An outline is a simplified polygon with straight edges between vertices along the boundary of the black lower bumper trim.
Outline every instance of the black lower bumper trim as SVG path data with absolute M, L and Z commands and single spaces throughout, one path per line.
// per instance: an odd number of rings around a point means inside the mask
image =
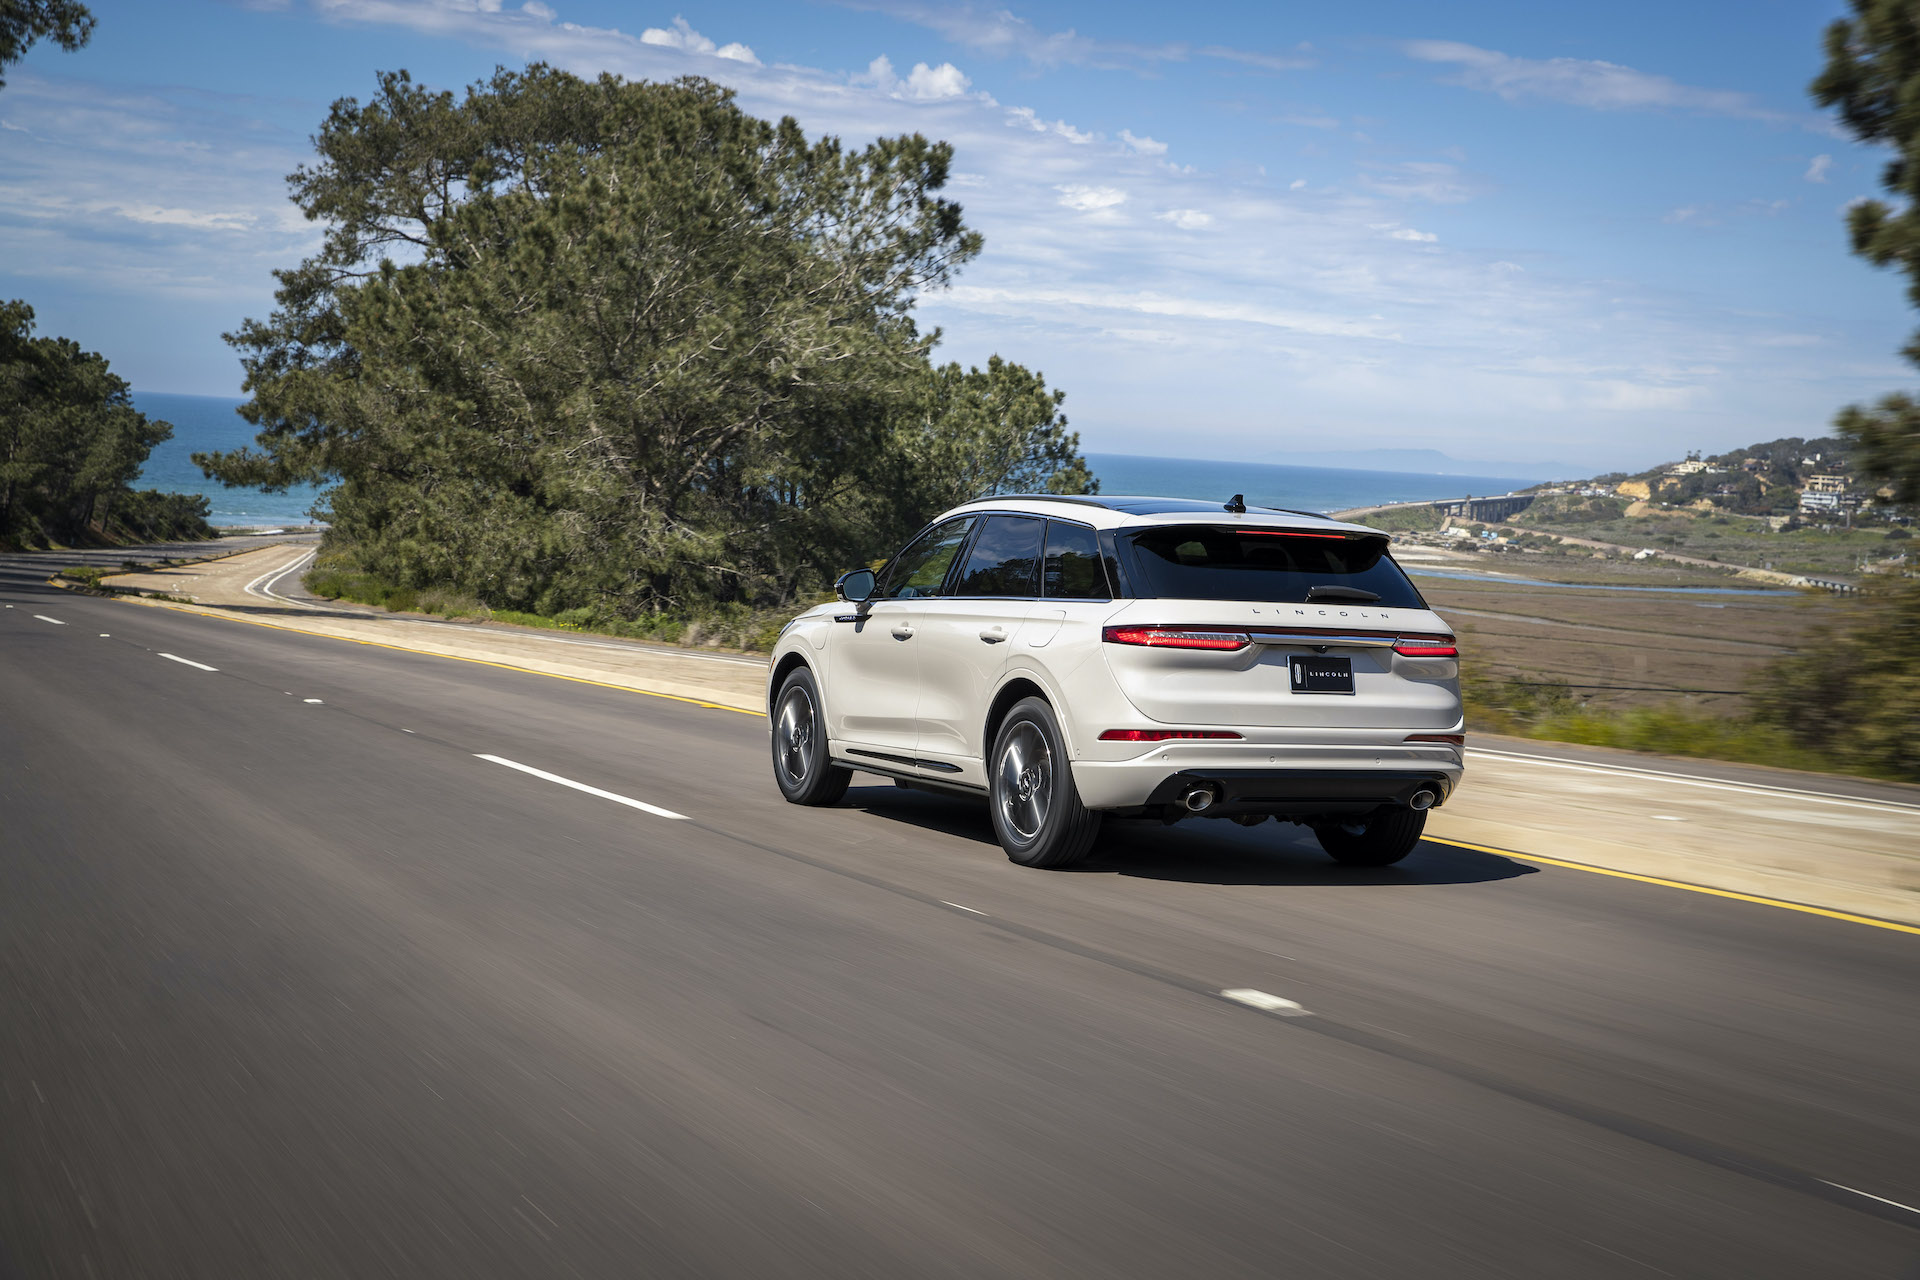
M 1196 785 L 1211 785 L 1217 794 L 1214 803 L 1195 816 L 1226 817 L 1251 814 L 1310 817 L 1362 813 L 1385 805 L 1408 806 L 1419 791 L 1430 790 L 1436 795 L 1436 805 L 1446 800 L 1455 784 L 1455 776 L 1439 770 L 1269 770 L 1195 769 L 1172 774 L 1152 791 L 1145 808 L 1170 807 L 1186 813 L 1181 798 Z

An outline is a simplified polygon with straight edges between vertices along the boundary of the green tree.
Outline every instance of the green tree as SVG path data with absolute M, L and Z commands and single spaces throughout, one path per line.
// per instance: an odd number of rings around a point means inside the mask
M 580 608 L 627 616 L 721 603 L 777 604 L 900 538 L 953 488 L 938 479 L 960 468 L 991 482 L 1072 483 L 1085 472 L 1057 418 L 1057 397 L 1018 366 L 995 364 L 986 375 L 933 370 L 911 306 L 981 248 L 956 205 L 942 198 L 952 151 L 917 135 L 884 139 L 858 151 L 744 114 L 726 89 L 695 78 L 666 84 L 580 79 L 537 64 L 472 86 L 463 97 L 425 91 L 402 72 L 384 74 L 372 102 L 338 101 L 315 140 L 319 159 L 290 177 L 295 201 L 327 230 L 320 252 L 279 276 L 278 310 L 228 336 L 242 356 L 259 448 L 197 459 L 227 484 L 333 482 L 328 553 L 397 585 L 452 585 L 497 606 L 550 612 Z M 968 377 L 982 379 L 1001 414 L 961 403 Z
M 1849 228 L 1853 252 L 1880 267 L 1897 267 L 1907 276 L 1909 301 L 1920 307 L 1920 10 L 1902 0 L 1852 0 L 1853 16 L 1834 21 L 1825 33 L 1826 66 L 1811 88 L 1818 104 L 1834 108 L 1858 141 L 1886 145 L 1894 153 L 1882 173 L 1883 186 L 1897 202 L 1866 200 L 1849 211 Z M 1835 423 L 1854 444 L 1854 461 L 1861 470 L 1894 488 L 1897 502 L 1920 505 L 1920 406 L 1910 394 L 1894 394 L 1871 407 L 1852 406 L 1841 412 Z M 1909 360 L 1920 364 L 1919 333 L 1902 351 Z
M 117 533 L 166 537 L 207 536 L 205 499 L 183 499 L 179 495 L 133 494 L 130 487 L 153 447 L 171 436 L 171 424 L 147 418 L 133 407 L 127 382 L 112 373 L 105 359 L 64 338 L 33 337 L 34 313 L 24 301 L 0 302 L 0 541 L 11 543 L 112 537 Z
M 21 59 L 33 44 L 42 39 L 49 39 L 66 51 L 76 51 L 88 42 L 95 26 L 95 19 L 85 5 L 75 0 L 0 0 L 0 88 L 5 86 L 5 70 Z

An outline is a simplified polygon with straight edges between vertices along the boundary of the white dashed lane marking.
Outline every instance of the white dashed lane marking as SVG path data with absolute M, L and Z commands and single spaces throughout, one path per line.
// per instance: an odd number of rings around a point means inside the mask
M 307 704 L 322 704 L 323 700 L 316 698 L 308 698 L 303 700 Z
M 494 763 L 579 791 L 605 799 L 661 817 L 676 820 L 687 820 L 687 815 L 682 814 L 579 782 L 526 765 L 490 754 L 476 753 L 476 757 Z
M 32 615 L 37 619 L 55 625 L 67 625 L 61 620 L 43 615 Z
M 1294 1001 L 1255 989 L 1226 989 L 1219 992 L 1222 997 L 1262 1011 L 1288 1017 L 1307 1016 L 1310 1012 Z
M 1847 1186 L 1821 1179 L 1826 1185 L 1915 1214 L 1920 1214 L 1920 1210 L 1912 1206 L 1882 1197 Z
M 217 668 L 172 654 L 162 652 L 157 655 L 175 662 L 209 672 L 218 672 Z
M 940 900 L 941 904 L 966 912 L 984 917 L 988 914 L 957 903 L 944 900 Z

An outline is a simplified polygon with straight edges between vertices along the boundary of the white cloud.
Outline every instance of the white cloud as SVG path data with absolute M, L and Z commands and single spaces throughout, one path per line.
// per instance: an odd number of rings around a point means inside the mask
M 952 42 L 998 57 L 1017 56 L 1038 67 L 1049 68 L 1070 65 L 1109 69 L 1141 69 L 1164 63 L 1188 61 L 1195 56 L 1223 60 L 1268 71 L 1285 71 L 1316 65 L 1305 45 L 1290 53 L 1276 53 L 1210 44 L 1196 48 L 1180 41 L 1149 44 L 1101 39 L 1084 35 L 1071 28 L 1049 33 L 1004 8 L 982 9 L 969 4 L 922 3 L 917 0 L 839 0 L 845 7 L 881 13 L 931 29 Z
M 1191 209 L 1172 209 L 1154 216 L 1159 220 L 1166 221 L 1183 230 L 1196 231 L 1211 225 L 1213 219 L 1211 215 L 1199 210 Z
M 0 130 L 19 132 L 29 132 L 26 128 L 0 117 Z
M 731 43 L 721 46 L 692 28 L 684 18 L 676 15 L 669 29 L 651 28 L 644 29 L 639 39 L 644 44 L 679 49 L 686 52 L 702 54 L 758 66 L 759 60 L 748 46 L 740 43 Z M 524 5 L 523 12 L 530 17 L 550 22 L 555 15 L 545 4 Z
M 1037 133 L 1052 133 L 1076 145 L 1086 145 L 1096 140 L 1097 134 L 1082 131 L 1062 120 L 1048 121 L 1039 118 L 1033 108 L 1024 107 L 1008 108 L 1007 125 L 1021 127 Z
M 1376 193 L 1398 199 L 1419 200 L 1430 203 L 1447 204 L 1462 203 L 1472 198 L 1474 187 L 1453 164 L 1443 162 L 1412 161 L 1389 165 L 1376 165 L 1359 179 L 1363 185 Z
M 1833 164 L 1832 156 L 1827 154 L 1820 154 L 1813 158 L 1804 175 L 1804 180 L 1813 183 L 1826 183 L 1828 174 Z
M 1683 109 L 1709 114 L 1762 119 L 1781 119 L 1780 114 L 1760 107 L 1748 94 L 1687 86 L 1667 77 L 1604 61 L 1571 58 L 1529 59 L 1454 41 L 1414 40 L 1401 46 L 1409 56 L 1425 62 L 1452 64 L 1461 69 L 1453 82 L 1471 88 L 1496 93 L 1510 101 L 1537 98 L 1603 110 L 1638 109 Z
M 971 84 L 970 79 L 950 62 L 934 68 L 923 62 L 916 63 L 904 80 L 896 74 L 890 60 L 884 54 L 872 60 L 864 74 L 854 77 L 856 83 L 868 84 L 893 97 L 913 101 L 935 101 L 966 96 Z
M 1206 300 L 1148 292 L 1123 293 L 1099 288 L 1071 289 L 986 288 L 956 284 L 945 297 L 956 304 L 1000 314 L 1020 315 L 1041 307 L 1075 310 L 1107 311 L 1236 324 L 1251 324 L 1310 335 L 1364 338 L 1389 342 L 1401 342 L 1401 335 L 1382 325 L 1377 317 L 1358 318 L 1288 310 L 1235 301 Z
M 1079 212 L 1091 212 L 1111 210 L 1126 202 L 1128 197 L 1124 191 L 1113 187 L 1071 184 L 1056 186 L 1055 190 L 1059 193 L 1058 204 Z
M 1422 243 L 1433 243 L 1439 239 L 1436 233 L 1424 232 L 1409 228 L 1401 228 L 1390 232 L 1390 238 L 1403 241 Z
M 1289 190 L 1294 191 L 1298 191 L 1306 188 L 1308 184 L 1306 179 L 1300 178 L 1292 181 L 1289 185 Z
M 1324 130 L 1334 130 L 1340 128 L 1340 122 L 1337 118 L 1320 115 L 1284 115 L 1277 118 L 1278 123 L 1294 126 Z
M 1119 136 L 1126 145 L 1136 152 L 1144 155 L 1155 156 L 1165 155 L 1169 149 L 1167 143 L 1158 141 L 1149 136 L 1136 136 L 1126 129 L 1121 129 Z

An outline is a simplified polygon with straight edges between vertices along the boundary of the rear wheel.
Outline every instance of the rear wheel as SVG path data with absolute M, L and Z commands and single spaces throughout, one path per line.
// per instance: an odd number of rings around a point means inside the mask
M 772 752 L 775 780 L 786 799 L 793 803 L 814 806 L 834 805 L 844 794 L 851 780 L 851 771 L 831 764 L 817 686 L 810 670 L 804 666 L 796 668 L 783 683 L 774 705 L 772 732 Z
M 1324 851 L 1340 864 L 1352 866 L 1386 866 L 1400 861 L 1419 843 L 1427 816 L 1425 811 L 1389 805 L 1355 819 L 1314 825 L 1313 830 Z
M 1083 859 L 1100 829 L 1100 815 L 1081 805 L 1064 745 L 1050 706 L 1040 698 L 1028 698 L 1013 706 L 996 734 L 990 759 L 989 780 L 990 807 L 996 835 L 1011 860 L 1025 866 L 1048 869 L 1066 867 Z

